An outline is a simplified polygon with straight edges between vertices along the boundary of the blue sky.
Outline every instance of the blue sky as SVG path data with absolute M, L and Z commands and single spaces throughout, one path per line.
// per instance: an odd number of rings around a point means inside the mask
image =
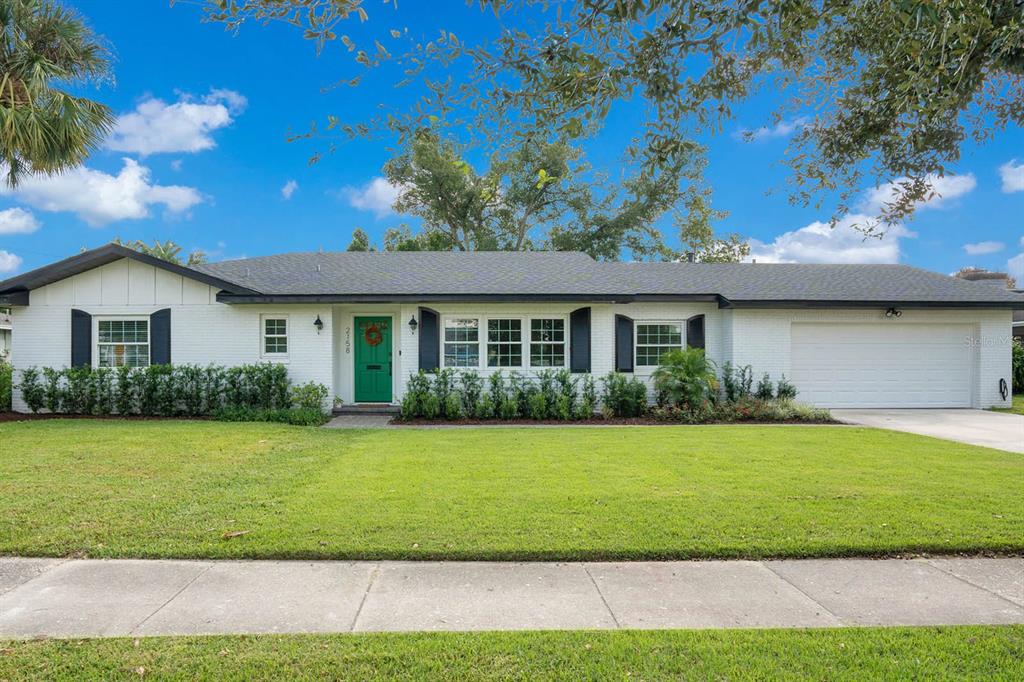
M 380 177 L 381 166 L 391 155 L 387 140 L 350 142 L 312 167 L 306 161 L 324 144 L 286 141 L 289 129 L 305 130 L 309 123 L 335 113 L 351 123 L 367 119 L 383 101 L 392 105 L 412 96 L 380 81 L 323 93 L 321 88 L 354 71 L 348 57 L 331 48 L 317 59 L 312 45 L 288 26 L 248 27 L 235 36 L 217 25 L 201 24 L 198 8 L 180 0 L 173 9 L 163 0 L 115 4 L 106 0 L 79 0 L 66 3 L 80 11 L 115 50 L 114 80 L 87 92 L 110 106 L 121 116 L 116 134 L 80 170 L 58 178 L 31 180 L 16 192 L 0 191 L 0 277 L 16 274 L 113 239 L 172 239 L 188 250 L 203 248 L 214 260 L 295 250 L 344 249 L 357 225 L 378 241 L 385 228 L 415 221 L 387 210 L 392 191 Z M 731 213 L 717 228 L 751 237 L 758 259 L 815 262 L 901 262 L 948 273 L 967 265 L 1012 271 L 1024 282 L 1024 132 L 1012 128 L 981 148 L 968 144 L 956 177 L 942 180 L 943 198 L 924 207 L 912 222 L 881 240 L 864 241 L 850 229 L 830 230 L 823 224 L 830 212 L 791 206 L 785 199 L 786 169 L 779 164 L 787 143 L 787 127 L 763 129 L 771 102 L 761 99 L 745 104 L 732 128 L 711 139 L 707 178 L 715 192 L 715 205 Z M 401 26 L 432 38 L 441 26 L 472 43 L 498 30 L 494 19 L 457 0 L 436 3 L 403 2 L 397 10 L 371 2 L 369 23 L 345 27 L 359 39 Z M 626 104 L 614 111 L 606 130 L 586 152 L 598 170 L 618 167 L 617 153 L 636 132 L 637 105 Z M 742 142 L 735 133 L 744 128 L 758 130 L 756 142 Z M 864 210 L 870 210 L 872 188 L 865 188 Z M 666 237 L 673 243 L 674 231 L 666 221 Z

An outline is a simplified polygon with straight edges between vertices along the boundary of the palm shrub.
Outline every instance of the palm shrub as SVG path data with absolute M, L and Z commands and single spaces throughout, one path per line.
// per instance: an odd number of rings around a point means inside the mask
M 668 352 L 661 357 L 659 365 L 652 374 L 658 405 L 676 407 L 690 412 L 705 411 L 714 401 L 719 387 L 714 363 L 706 357 L 703 349 L 687 348 Z

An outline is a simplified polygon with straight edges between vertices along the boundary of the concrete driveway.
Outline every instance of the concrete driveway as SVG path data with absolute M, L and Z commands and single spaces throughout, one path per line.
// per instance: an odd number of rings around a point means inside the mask
M 831 411 L 835 418 L 845 423 L 906 432 L 1014 452 L 1024 453 L 1024 416 L 971 409 L 836 409 Z

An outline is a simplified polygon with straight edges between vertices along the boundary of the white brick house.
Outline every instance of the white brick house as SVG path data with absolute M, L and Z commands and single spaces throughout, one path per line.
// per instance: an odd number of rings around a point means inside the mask
M 15 329 L 11 359 L 16 369 L 90 364 L 96 366 L 157 363 L 234 365 L 266 361 L 285 363 L 294 382 L 317 381 L 347 403 L 400 402 L 408 378 L 422 368 L 453 367 L 488 373 L 559 368 L 601 376 L 618 369 L 648 379 L 663 350 L 686 345 L 702 347 L 716 364 L 751 365 L 755 376 L 787 377 L 797 386 L 800 400 L 823 406 L 982 407 L 1009 405 L 1011 313 L 1024 307 L 1024 296 L 904 266 L 647 263 L 599 263 L 580 253 L 307 253 L 238 260 L 189 268 L 170 264 L 117 245 L 107 245 L 0 283 L 0 305 L 11 305 Z M 15 391 L 15 410 L 26 408 Z

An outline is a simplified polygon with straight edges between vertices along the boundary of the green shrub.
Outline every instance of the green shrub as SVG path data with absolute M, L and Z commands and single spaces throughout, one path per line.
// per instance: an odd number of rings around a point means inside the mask
M 1012 360 L 1011 385 L 1013 394 L 1024 393 L 1024 343 L 1019 338 L 1015 338 L 1012 343 L 1011 354 Z
M 678 408 L 685 411 L 702 412 L 714 401 L 718 388 L 718 383 L 714 363 L 707 359 L 702 349 L 686 348 L 688 349 L 670 351 L 662 356 L 653 374 L 654 386 L 656 392 L 658 405 Z
M 483 390 L 483 380 L 475 371 L 463 371 L 459 378 L 461 394 L 463 402 L 463 411 L 465 415 L 472 415 L 480 401 Z
M 269 409 L 236 406 L 220 408 L 215 413 L 215 418 L 221 421 L 244 422 L 276 422 L 299 426 L 319 426 L 325 423 L 329 418 L 321 408 Z
M 21 371 L 21 381 L 19 388 L 21 392 L 22 398 L 33 413 L 37 413 L 45 407 L 45 390 L 41 382 L 39 369 L 33 368 L 29 368 Z
M 765 373 L 759 382 L 755 393 L 755 397 L 760 400 L 767 401 L 774 399 L 774 385 L 768 373 Z
M 292 407 L 298 409 L 319 410 L 323 412 L 325 403 L 329 394 L 328 388 L 324 385 L 316 382 L 312 381 L 291 387 L 291 397 L 290 402 Z
M 635 377 L 628 377 L 624 374 L 612 371 L 602 379 L 604 385 L 602 401 L 605 410 L 610 416 L 624 418 L 639 417 L 647 411 L 647 389 L 645 384 Z
M 475 418 L 484 420 L 494 418 L 495 414 L 495 405 L 493 400 L 490 395 L 483 395 L 477 403 L 472 413 Z
M 442 415 L 445 419 L 454 420 L 458 420 L 463 418 L 464 412 L 462 395 L 457 391 L 453 391 L 448 393 L 442 405 Z
M 437 395 L 430 393 L 423 399 L 421 407 L 421 416 L 427 419 L 436 419 L 441 416 L 442 407 Z
M 722 387 L 724 391 L 724 396 L 727 401 L 734 402 L 748 397 L 752 395 L 753 380 L 753 374 L 751 366 L 735 367 L 730 362 L 726 362 L 723 366 L 722 371 Z
M 585 420 L 593 418 L 597 405 L 597 397 L 595 381 L 591 375 L 587 374 L 583 378 L 581 383 L 579 400 L 576 406 L 574 413 L 575 418 Z
M 795 386 L 787 380 L 783 373 L 777 384 L 776 393 L 776 398 L 779 400 L 786 400 L 793 401 L 797 396 L 798 392 Z
M 547 396 L 540 390 L 536 390 L 529 395 L 528 400 L 528 414 L 531 419 L 542 420 L 548 418 L 548 407 Z
M 0 411 L 9 411 L 12 406 L 13 374 L 13 370 L 12 365 L 0 359 Z
M 195 416 L 212 415 L 224 407 L 243 407 L 261 410 L 284 410 L 290 407 L 290 384 L 285 367 L 262 364 L 227 368 L 212 366 L 205 368 L 188 365 L 154 365 L 140 368 L 120 367 L 115 369 L 86 367 L 55 369 L 51 368 L 28 368 L 21 371 L 20 391 L 29 409 L 36 413 L 44 409 L 53 413 L 138 415 L 171 417 L 184 415 Z M 308 384 L 298 388 L 302 394 L 326 399 L 327 389 L 319 384 Z M 304 402 L 298 407 L 323 409 L 318 405 Z

